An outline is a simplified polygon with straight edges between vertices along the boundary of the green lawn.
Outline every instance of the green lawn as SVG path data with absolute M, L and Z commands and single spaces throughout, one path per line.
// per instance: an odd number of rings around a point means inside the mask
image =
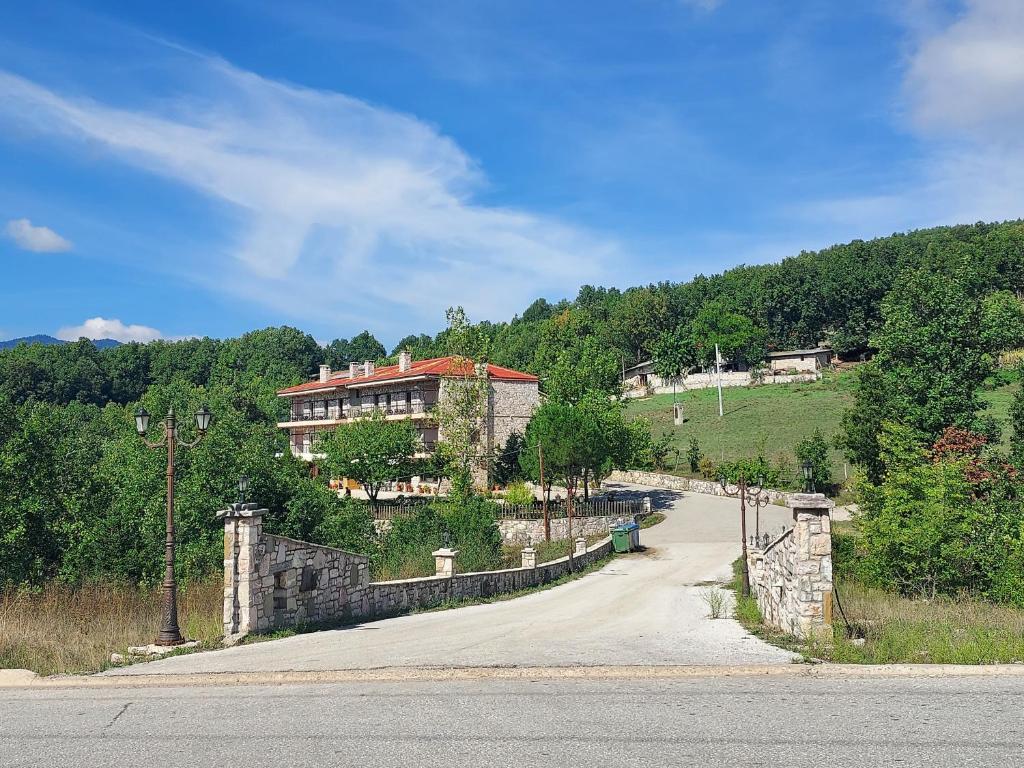
M 818 428 L 830 439 L 839 430 L 841 414 L 852 402 L 853 374 L 847 372 L 825 376 L 821 381 L 810 383 L 729 388 L 723 389 L 724 417 L 718 417 L 717 389 L 705 389 L 677 393 L 677 399 L 684 404 L 686 423 L 677 427 L 672 424 L 672 394 L 628 401 L 627 417 L 642 416 L 652 421 L 654 435 L 671 434 L 673 439 L 672 445 L 680 451 L 679 465 L 668 470 L 679 475 L 691 475 L 685 454 L 691 437 L 696 437 L 703 453 L 716 462 L 752 456 L 760 452 L 773 461 L 783 457 L 796 470 L 794 450 L 797 443 Z M 1007 424 L 1010 401 L 1020 382 L 1013 382 L 981 393 L 989 406 L 987 411 L 1002 425 Z M 844 476 L 844 457 L 839 449 L 832 452 L 835 479 L 842 480 Z M 1002 439 L 1007 442 L 1009 430 L 1004 426 Z

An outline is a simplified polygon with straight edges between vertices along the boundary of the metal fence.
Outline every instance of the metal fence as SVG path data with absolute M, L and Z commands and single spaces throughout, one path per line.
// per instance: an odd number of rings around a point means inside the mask
M 643 513 L 643 503 L 639 501 L 620 501 L 596 500 L 587 502 L 576 502 L 573 506 L 573 517 L 631 517 Z M 401 503 L 380 503 L 374 511 L 374 518 L 378 520 L 389 520 L 399 517 L 408 517 L 414 515 L 418 509 L 434 501 L 434 499 L 410 499 Z M 497 518 L 507 520 L 538 520 L 543 518 L 543 507 L 540 501 L 525 505 L 497 504 Z M 558 519 L 567 517 L 567 508 L 564 501 L 549 503 L 548 510 L 550 519 Z

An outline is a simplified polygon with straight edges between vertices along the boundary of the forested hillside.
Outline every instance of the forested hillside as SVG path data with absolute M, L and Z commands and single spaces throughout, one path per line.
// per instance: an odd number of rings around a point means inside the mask
M 180 573 L 187 578 L 217 570 L 221 555 L 214 510 L 233 499 L 236 480 L 244 472 L 252 478 L 252 496 L 271 509 L 266 521 L 271 530 L 291 536 L 344 542 L 350 533 L 337 500 L 288 450 L 285 434 L 274 425 L 284 409 L 274 390 L 312 376 L 322 362 L 341 369 L 351 360 L 383 359 L 388 352 L 368 331 L 321 347 L 310 335 L 286 326 L 256 331 L 231 340 L 199 339 L 99 348 L 87 340 L 52 347 L 33 343 L 0 352 L 0 584 L 40 583 L 57 575 L 73 582 L 91 576 L 113 576 L 138 582 L 154 581 L 160 576 L 164 496 L 163 453 L 147 450 L 132 429 L 132 412 L 141 403 L 158 421 L 172 404 L 185 424 L 202 403 L 208 404 L 216 420 L 206 440 L 180 455 L 177 507 Z M 881 325 L 883 298 L 910 273 L 957 274 L 964 292 L 986 296 L 1024 290 L 1024 225 L 1020 221 L 933 229 L 805 253 L 772 265 L 736 268 L 714 276 L 623 290 L 583 287 L 574 301 L 537 301 L 509 323 L 480 323 L 475 329 L 491 361 L 540 374 L 543 387 L 554 400 L 576 404 L 589 392 L 614 392 L 623 366 L 649 357 L 660 341 L 685 336 L 720 342 L 728 355 L 755 357 L 767 349 L 812 345 L 826 337 L 841 353 L 852 357 L 870 348 Z M 446 333 L 408 335 L 391 351 L 409 347 L 418 358 L 442 354 L 448 345 Z

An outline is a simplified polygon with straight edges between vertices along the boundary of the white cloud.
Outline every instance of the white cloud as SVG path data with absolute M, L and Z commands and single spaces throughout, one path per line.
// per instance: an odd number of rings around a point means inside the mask
M 72 247 L 72 243 L 46 226 L 34 226 L 28 218 L 9 220 L 4 230 L 8 237 L 15 241 L 18 246 L 24 250 L 41 253 L 51 253 L 69 251 Z
M 942 224 L 1012 219 L 1024 216 L 1024 134 L 1019 127 L 1024 116 L 1024 4 L 1017 0 L 967 0 L 959 14 L 945 17 L 929 4 L 916 4 L 917 14 L 904 18 L 910 45 L 902 87 L 904 103 L 900 117 L 919 142 L 919 159 L 908 161 L 904 179 L 872 195 L 824 200 L 805 207 L 804 213 L 811 218 L 822 216 L 852 236 Z
M 305 318 L 406 329 L 416 321 L 436 324 L 446 306 L 462 303 L 473 318 L 506 318 L 544 292 L 566 293 L 581 283 L 601 280 L 616 245 L 556 219 L 526 211 L 476 203 L 473 195 L 485 182 L 478 166 L 454 142 L 423 121 L 337 93 L 308 89 L 262 78 L 216 59 L 189 54 L 187 96 L 161 100 L 156 107 L 126 109 L 57 93 L 13 74 L 0 72 L 0 116 L 74 147 L 82 142 L 102 147 L 122 161 L 190 187 L 223 205 L 212 208 L 238 227 L 232 243 L 215 243 L 198 256 L 175 254 L 175 268 L 214 287 Z
M 922 35 L 910 61 L 905 83 L 914 123 L 921 131 L 1020 140 L 1019 120 L 1024 116 L 1024 4 L 1017 0 L 969 0 L 963 14 L 944 27 Z
M 164 338 L 161 332 L 154 328 L 143 325 L 135 324 L 126 325 L 118 319 L 109 319 L 101 317 L 94 317 L 84 321 L 81 325 L 61 328 L 56 334 L 59 339 L 70 341 L 75 341 L 83 337 L 91 339 L 112 339 L 122 342 L 128 342 L 132 341 L 147 342 Z

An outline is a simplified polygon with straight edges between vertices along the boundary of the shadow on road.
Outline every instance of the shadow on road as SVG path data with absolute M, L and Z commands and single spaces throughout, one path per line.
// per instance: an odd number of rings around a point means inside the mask
M 646 488 L 640 489 L 618 483 L 610 482 L 604 484 L 609 491 L 613 492 L 616 500 L 640 500 L 646 497 L 650 497 L 653 510 L 658 511 L 669 507 L 674 503 L 684 498 L 684 494 L 679 491 L 660 488 Z

